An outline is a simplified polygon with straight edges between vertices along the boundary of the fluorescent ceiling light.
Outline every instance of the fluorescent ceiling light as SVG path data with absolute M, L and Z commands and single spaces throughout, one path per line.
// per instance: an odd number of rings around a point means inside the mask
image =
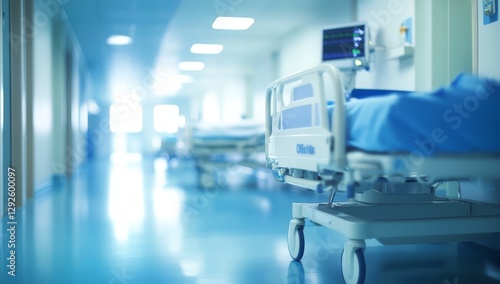
M 218 54 L 223 50 L 223 46 L 220 44 L 193 44 L 190 50 L 192 53 L 201 54 Z
M 215 21 L 213 22 L 212 27 L 212 28 L 216 29 L 231 30 L 245 30 L 249 28 L 254 22 L 254 18 L 236 17 L 217 17 Z
M 127 45 L 131 43 L 132 41 L 131 37 L 124 35 L 113 35 L 109 37 L 108 36 L 107 43 L 109 45 Z
M 184 61 L 179 63 L 178 67 L 180 70 L 191 71 L 199 71 L 204 69 L 204 64 L 203 62 L 189 61 Z

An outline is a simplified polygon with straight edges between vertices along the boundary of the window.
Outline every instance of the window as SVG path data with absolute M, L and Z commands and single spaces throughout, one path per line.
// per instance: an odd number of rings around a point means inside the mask
M 154 108 L 154 128 L 156 132 L 163 133 L 168 133 L 173 134 L 178 132 L 179 126 L 179 107 L 176 105 L 156 105 Z

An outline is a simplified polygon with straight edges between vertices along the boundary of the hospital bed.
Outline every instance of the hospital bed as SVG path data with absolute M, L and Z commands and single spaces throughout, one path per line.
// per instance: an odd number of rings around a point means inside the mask
M 455 198 L 443 198 L 434 193 L 443 182 L 466 180 L 470 178 L 500 179 L 500 83 L 466 75 L 460 76 L 450 85 L 430 93 L 395 93 L 375 90 L 362 92 L 365 98 L 347 100 L 343 89 L 340 71 L 329 65 L 321 65 L 315 68 L 275 81 L 268 87 L 266 101 L 266 156 L 268 167 L 273 169 L 280 181 L 312 190 L 330 192 L 326 203 L 293 203 L 288 235 L 288 247 L 291 257 L 299 262 L 305 250 L 304 231 L 305 220 L 337 231 L 347 238 L 341 258 L 342 273 L 346 283 L 364 283 L 366 271 L 364 253 L 366 245 L 365 240 L 375 239 L 384 244 L 464 241 L 500 232 L 500 206 Z M 345 191 L 347 198 L 341 202 L 334 200 L 338 190 Z
M 264 123 L 248 120 L 245 120 L 233 123 L 209 124 L 199 124 L 191 129 L 190 140 L 189 145 L 190 153 L 196 161 L 196 165 L 202 177 L 200 177 L 202 185 L 209 187 L 214 185 L 213 176 L 214 171 L 225 169 L 235 165 L 251 168 L 265 168 L 264 141 L 265 136 Z
M 161 137 L 160 152 L 162 155 L 166 155 L 168 158 L 175 157 L 177 153 L 178 147 L 178 136 L 174 134 L 166 134 Z

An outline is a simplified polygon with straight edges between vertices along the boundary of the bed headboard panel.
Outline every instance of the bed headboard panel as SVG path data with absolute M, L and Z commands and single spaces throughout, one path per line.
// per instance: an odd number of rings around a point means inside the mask
M 330 65 L 320 65 L 320 66 L 292 75 L 274 82 L 268 87 L 266 102 L 266 152 L 269 162 L 273 163 L 279 155 L 279 165 L 273 165 L 277 167 L 288 167 L 309 170 L 317 170 L 317 164 L 324 164 L 335 165 L 336 169 L 343 170 L 345 166 L 345 100 L 340 73 L 337 69 Z M 333 135 L 329 124 L 328 113 L 326 106 L 326 90 L 333 93 L 335 105 Z M 333 155 L 331 151 L 334 140 Z M 331 85 L 326 89 L 326 83 Z

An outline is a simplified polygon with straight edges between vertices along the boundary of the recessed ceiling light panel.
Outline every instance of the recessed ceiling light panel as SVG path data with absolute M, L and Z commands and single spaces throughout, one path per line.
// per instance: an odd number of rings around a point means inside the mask
M 109 37 L 108 36 L 107 43 L 109 45 L 127 45 L 131 43 L 132 42 L 132 38 L 130 36 L 122 35 L 113 35 Z
M 223 50 L 223 46 L 219 44 L 193 44 L 190 50 L 192 53 L 201 54 L 218 54 Z
M 229 30 L 245 30 L 249 28 L 255 22 L 253 18 L 241 17 L 217 17 L 215 21 L 213 22 L 212 27 L 212 28 L 216 29 Z

